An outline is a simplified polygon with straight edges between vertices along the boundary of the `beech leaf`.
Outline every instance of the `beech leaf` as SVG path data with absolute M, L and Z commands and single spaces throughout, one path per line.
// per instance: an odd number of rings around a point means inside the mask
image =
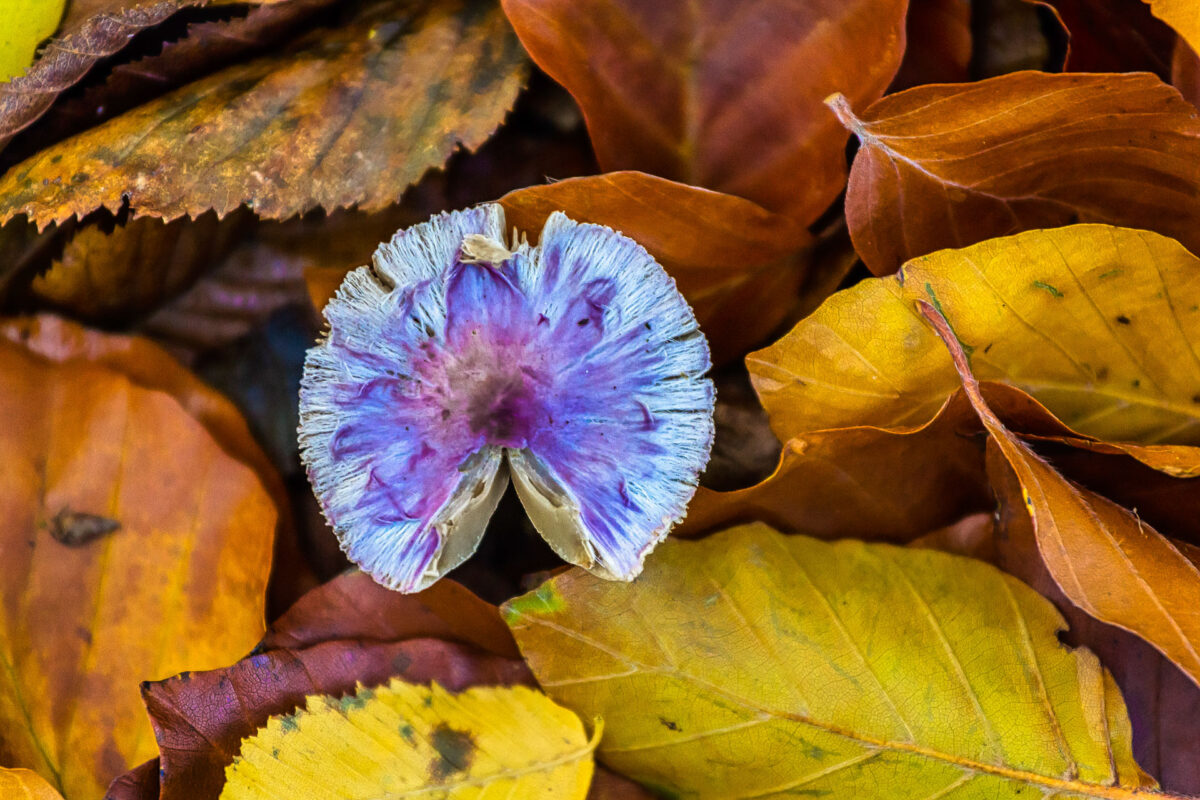
M 254 645 L 263 632 L 264 602 L 276 511 L 254 472 L 225 453 L 215 439 L 170 394 L 141 387 L 120 372 L 80 360 L 58 364 L 43 359 L 6 340 L 0 343 L 0 396 L 0 516 L 0 609 L 0 747 L 15 765 L 36 769 L 70 800 L 99 797 L 114 776 L 156 754 L 157 748 L 136 690 L 141 680 L 167 677 L 186 668 L 208 668 L 227 663 Z M 50 530 L 51 519 L 64 511 L 105 517 L 120 524 L 119 530 L 74 547 L 57 541 Z
M 220 217 L 244 203 L 262 217 L 281 219 L 318 207 L 329 209 L 354 205 L 373 211 L 392 203 L 430 168 L 441 166 L 461 146 L 476 149 L 499 125 L 525 79 L 527 61 L 499 9 L 481 0 L 411 3 L 404 0 L 382 0 L 369 5 L 343 28 L 315 31 L 282 52 L 222 70 L 40 152 L 9 170 L 0 181 L 0 222 L 22 213 L 42 227 L 103 207 L 115 212 L 127 201 L 135 215 L 172 219 L 213 209 Z
M 753 200 L 766 208 L 812 224 L 844 186 L 843 149 L 847 138 L 819 104 L 831 91 L 844 91 L 859 104 L 878 99 L 896 72 L 903 52 L 906 0 L 862 0 L 816 4 L 799 0 L 705 0 L 686 6 L 619 0 L 503 0 L 504 10 L 536 63 L 571 92 L 581 107 L 602 169 L 638 170 Z
M 1200 339 L 1200 260 L 1174 241 L 1154 233 L 1097 225 L 1078 225 L 990 240 L 958 250 L 946 250 L 909 261 L 897 276 L 867 280 L 835 295 L 776 343 L 747 357 L 752 377 L 779 437 L 785 440 L 806 431 L 864 424 L 885 427 L 923 424 L 961 384 L 941 342 L 912 305 L 918 298 L 935 302 L 971 356 L 976 377 L 982 381 L 1002 381 L 1032 394 L 1081 438 L 1138 443 L 1120 449 L 1172 475 L 1196 474 L 1200 450 L 1185 445 L 1200 445 L 1200 355 L 1193 344 Z
M 968 398 L 1021 484 L 1025 506 L 1032 520 L 1040 554 L 1054 580 L 1070 600 L 1094 618 L 1135 633 L 1160 650 L 1200 686 L 1200 568 L 1167 539 L 1145 523 L 1134 512 L 1070 482 L 1003 425 L 982 396 L 963 349 L 946 319 L 927 301 L 918 301 L 919 307 L 949 349 Z
M 853 102 L 836 95 L 828 100 L 836 113 L 862 143 L 852 167 L 846 201 L 846 216 L 857 251 L 875 274 L 893 273 L 905 260 L 943 248 L 965 246 L 996 236 L 1078 222 L 1100 222 L 1153 230 L 1174 237 L 1194 251 L 1200 248 L 1200 229 L 1193 223 L 1200 210 L 1200 116 L 1173 88 L 1148 74 L 1055 74 L 1020 72 L 968 84 L 922 86 L 888 96 L 857 114 Z
M 498 797 L 552 797 L 567 800 L 584 800 L 593 772 L 592 753 L 600 732 L 589 742 L 580 719 L 539 692 L 525 687 L 477 687 L 455 695 L 434 683 L 427 687 L 392 680 L 388 685 L 373 689 L 360 687 L 356 694 L 344 697 L 310 696 L 306 708 L 292 715 L 272 718 L 257 734 L 243 741 L 240 755 L 228 769 L 222 800 L 271 800 L 300 791 L 311 800 L 372 800 L 379 797 L 438 796 L 452 800 L 494 795 Z
M 617 588 L 572 569 L 503 608 L 529 665 L 552 698 L 583 716 L 603 716 L 606 730 L 597 755 L 609 766 L 669 796 L 704 798 L 823 796 L 877 798 L 945 796 L 991 800 L 1053 794 L 1075 798 L 1136 798 L 1156 786 L 1132 759 L 1127 711 L 1111 677 L 1088 650 L 1067 650 L 1056 637 L 1064 622 L 1051 604 L 1027 586 L 983 562 L 933 551 L 847 541 L 831 544 L 801 536 L 783 536 L 758 523 L 730 530 L 698 542 L 669 541 L 657 550 L 636 584 Z

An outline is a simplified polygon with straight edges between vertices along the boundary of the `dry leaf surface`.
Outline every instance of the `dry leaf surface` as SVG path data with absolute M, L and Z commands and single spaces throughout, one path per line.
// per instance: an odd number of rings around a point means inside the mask
M 941 793 L 961 798 L 1020 798 L 1031 791 L 1076 798 L 1134 798 L 1154 785 L 1132 759 L 1128 716 L 1112 678 L 1089 651 L 1064 649 L 1055 636 L 1064 623 L 1051 604 L 1019 581 L 977 561 L 936 552 L 849 541 L 829 544 L 756 525 L 739 528 L 696 542 L 667 541 L 634 587 L 620 587 L 572 570 L 506 605 L 505 614 L 538 680 L 554 699 L 583 716 L 603 715 L 606 730 L 598 754 L 605 763 L 655 788 L 686 797 L 795 797 L 799 792 L 872 798 Z

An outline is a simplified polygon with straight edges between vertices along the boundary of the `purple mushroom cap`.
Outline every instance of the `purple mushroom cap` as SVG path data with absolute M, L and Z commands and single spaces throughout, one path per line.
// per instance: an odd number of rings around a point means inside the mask
M 300 449 L 320 505 L 349 557 L 387 587 L 411 593 L 429 585 L 473 554 L 510 477 L 535 527 L 564 559 L 609 579 L 630 580 L 640 572 L 645 556 L 682 516 L 709 456 L 714 430 L 709 350 L 688 305 L 662 267 L 636 242 L 604 226 L 575 223 L 559 212 L 548 218 L 537 246 L 503 246 L 505 222 L 500 205 L 488 205 L 441 215 L 398 233 L 374 253 L 373 266 L 353 270 L 325 309 L 329 335 L 308 353 L 300 395 Z

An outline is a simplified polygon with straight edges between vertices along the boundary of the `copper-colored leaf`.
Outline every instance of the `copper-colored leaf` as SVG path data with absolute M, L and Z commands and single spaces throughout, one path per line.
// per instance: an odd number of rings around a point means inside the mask
M 329 209 L 356 204 L 374 210 L 393 202 L 430 167 L 439 167 L 460 145 L 474 150 L 498 126 L 524 80 L 527 63 L 500 10 L 481 0 L 411 3 L 406 0 L 383 0 L 371 4 L 343 28 L 315 31 L 283 52 L 225 69 L 37 154 L 0 177 L 0 221 L 22 213 L 41 226 L 104 207 L 115 211 L 128 201 L 135 215 L 171 219 L 212 209 L 222 216 L 244 203 L 263 217 L 284 218 L 319 206 Z
M 5 389 L 0 395 L 0 516 L 5 522 L 0 534 L 0 595 L 4 611 L 0 618 L 0 746 L 17 764 L 38 770 L 71 800 L 98 797 L 114 776 L 155 754 L 155 744 L 138 703 L 137 681 L 171 675 L 186 667 L 210 668 L 230 661 L 259 638 L 276 512 L 253 471 L 226 455 L 207 431 L 169 394 L 143 388 L 119 372 L 81 361 L 54 365 L 9 342 L 0 342 L 0 368 Z M 120 529 L 80 547 L 60 544 L 47 529 L 49 519 L 64 509 L 119 521 Z
M 225 780 L 224 770 L 237 754 L 242 739 L 254 733 L 271 715 L 292 712 L 310 694 L 352 694 L 357 684 L 376 685 L 396 676 L 415 683 L 434 680 L 453 691 L 474 685 L 532 684 L 532 680 L 495 608 L 448 579 L 417 595 L 402 595 L 376 585 L 367 575 L 351 572 L 309 593 L 277 622 L 255 653 L 225 669 L 188 673 L 142 687 L 145 701 L 160 742 L 162 777 L 162 800 L 216 799 Z
M 930 303 L 918 301 L 919 308 L 948 347 L 968 398 L 1021 484 L 1024 502 L 1033 523 L 1038 549 L 1051 576 L 1071 602 L 1095 618 L 1139 635 L 1178 665 L 1190 678 L 1200 684 L 1200 569 L 1165 538 L 1122 506 L 1070 483 L 1003 424 L 984 400 L 961 345 L 946 319 Z
M 1070 43 L 1065 68 L 1072 72 L 1123 72 L 1144 71 L 1153 72 L 1165 80 L 1170 75 L 1170 56 L 1175 37 L 1170 27 L 1154 17 L 1144 0 L 1026 0 L 1051 11 L 1066 32 Z
M 1020 483 L 994 441 L 988 445 L 988 473 L 1000 506 L 996 513 L 995 558 L 989 559 L 1029 584 L 1053 601 L 1069 622 L 1068 642 L 1092 649 L 1112 672 L 1128 704 L 1133 728 L 1135 754 L 1139 762 L 1156 776 L 1166 790 L 1200 795 L 1200 688 L 1164 657 L 1139 638 L 1123 630 L 1094 620 L 1068 599 L 1054 581 L 1039 554 L 1031 516 L 1027 512 Z
M 880 96 L 897 70 L 904 47 L 905 0 L 860 0 L 814 3 L 803 0 L 706 0 L 686 6 L 617 0 L 503 0 L 504 8 L 522 41 L 540 67 L 570 90 L 583 110 L 601 166 L 606 170 L 638 170 L 744 197 L 808 224 L 817 218 L 839 192 L 844 182 L 843 155 L 845 136 L 821 108 L 821 99 L 839 90 L 863 104 Z
M 906 48 L 903 59 L 892 86 L 892 91 L 930 83 L 960 82 L 967 80 L 973 46 L 971 32 L 971 4 L 962 0 L 910 0 L 906 21 L 906 40 L 915 45 Z
M 663 264 L 695 311 L 718 362 L 739 356 L 767 336 L 797 303 L 808 259 L 803 250 L 813 242 L 805 227 L 742 198 L 703 189 L 637 172 L 618 172 L 572 179 L 513 191 L 501 198 L 509 224 L 523 231 L 537 232 L 552 211 L 561 210 L 574 220 L 607 225 L 635 239 Z
M 810 432 L 793 438 L 786 444 L 775 472 L 756 486 L 728 493 L 700 488 L 689 505 L 688 514 L 674 535 L 688 536 L 760 519 L 785 532 L 799 532 L 822 538 L 852 538 L 904 542 L 973 511 L 987 509 L 991 504 L 984 471 L 978 421 L 964 397 L 954 396 L 930 423 L 916 427 L 891 429 L 855 427 Z
M 858 114 L 843 97 L 830 100 L 835 112 L 862 142 L 851 172 L 845 210 L 857 251 L 875 274 L 891 274 L 907 259 L 947 247 L 958 247 L 1023 230 L 1083 222 L 1104 222 L 1158 231 L 1175 238 L 1194 251 L 1200 250 L 1200 230 L 1194 223 L 1200 211 L 1200 116 L 1177 92 L 1151 75 L 1062 75 L 1022 72 L 969 84 L 919 87 L 887 97 Z

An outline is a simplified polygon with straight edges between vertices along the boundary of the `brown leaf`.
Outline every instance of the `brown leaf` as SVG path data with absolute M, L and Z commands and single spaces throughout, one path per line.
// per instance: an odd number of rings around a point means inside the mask
M 246 221 L 242 218 L 219 220 L 211 212 L 193 220 L 178 220 L 168 223 L 152 219 L 133 220 L 108 232 L 96 224 L 85 227 L 68 242 L 61 256 L 48 271 L 34 279 L 31 289 L 37 299 L 89 321 L 98 322 L 127 322 L 129 318 L 145 314 L 165 300 L 182 292 L 227 252 Z
M 838 90 L 864 104 L 880 96 L 897 70 L 904 47 L 905 0 L 861 0 L 816 4 L 799 0 L 704 0 L 681 14 L 679 5 L 615 0 L 504 0 L 503 5 L 521 40 L 540 67 L 569 90 L 581 106 L 603 170 L 637 170 L 743 197 L 809 225 L 834 200 L 844 183 L 843 150 L 846 139 L 819 105 L 823 97 Z
M 1184 97 L 1195 106 L 1200 106 L 1200 58 L 1192 48 L 1182 39 L 1178 39 L 1173 50 L 1171 74 L 1171 82 Z
M 271 715 L 292 712 L 309 694 L 352 694 L 357 684 L 376 685 L 396 676 L 418 684 L 434 680 L 452 691 L 479 684 L 533 684 L 527 669 L 515 654 L 515 645 L 496 609 L 447 579 L 417 595 L 402 595 L 379 586 L 363 573 L 348 573 L 308 594 L 276 624 L 255 653 L 228 668 L 189 673 L 143 686 L 143 695 L 161 747 L 161 800 L 216 800 L 224 783 L 224 769 L 236 756 L 242 739 L 254 733 Z
M 969 84 L 919 87 L 888 96 L 857 116 L 844 98 L 830 100 L 835 112 L 863 142 L 852 168 L 845 210 L 856 249 L 872 272 L 888 275 L 911 257 L 1024 230 L 1092 221 L 1156 230 L 1176 238 L 1192 251 L 1200 250 L 1200 231 L 1193 222 L 1200 211 L 1200 117 L 1174 90 L 1150 75 L 1062 75 L 1022 72 Z
M 970 402 L 1021 484 L 1025 508 L 1031 517 L 1039 551 L 1050 574 L 1071 602 L 1094 618 L 1139 635 L 1178 665 L 1193 681 L 1200 682 L 1200 569 L 1160 534 L 1123 507 L 1068 482 L 1026 444 L 1008 430 L 984 400 L 962 348 L 945 318 L 925 301 L 918 301 L 919 309 L 948 347 Z
M 588 800 L 653 800 L 656 796 L 636 783 L 609 770 L 601 765 L 597 765 L 588 796 Z
M 536 236 L 549 214 L 560 209 L 574 220 L 607 225 L 637 240 L 667 269 L 694 310 L 719 362 L 738 356 L 771 333 L 799 301 L 799 288 L 809 260 L 802 250 L 812 244 L 812 238 L 803 226 L 739 197 L 706 190 L 638 172 L 618 172 L 572 179 L 513 191 L 500 199 L 509 225 Z
M 520 658 L 510 631 L 502 621 L 496 608 L 452 580 L 443 580 L 414 595 L 401 595 L 378 584 L 369 575 L 353 569 L 310 591 L 273 624 L 260 646 L 264 649 L 304 647 L 335 639 L 390 641 L 422 637 L 436 638 L 475 646 L 494 654 L 510 658 Z
M 931 422 L 912 428 L 852 427 L 806 433 L 786 443 L 775 473 L 754 487 L 731 492 L 717 492 L 701 487 L 690 503 L 687 517 L 673 533 L 687 537 L 745 522 L 762 521 L 781 531 L 803 533 L 821 538 L 852 538 L 905 542 L 970 513 L 991 507 L 983 465 L 979 423 L 965 398 L 955 394 Z
M 69 799 L 98 797 L 114 776 L 155 754 L 154 740 L 138 705 L 137 681 L 171 675 L 186 667 L 213 667 L 245 651 L 261 634 L 275 512 L 255 473 L 223 452 L 216 441 L 169 394 L 140 387 L 121 373 L 83 361 L 53 364 L 6 340 L 0 343 L 4 392 L 0 394 L 0 461 L 5 477 L 0 483 L 0 596 L 5 634 L 0 640 L 0 746 L 14 764 L 36 769 Z M 82 546 L 64 547 L 47 530 L 48 520 L 64 507 L 119 521 L 120 530 Z
M 970 26 L 971 5 L 963 0 L 910 0 L 906 20 L 906 41 L 915 45 L 906 48 L 901 64 L 890 90 L 894 91 L 930 83 L 949 83 L 967 81 L 973 46 Z
M 1154 17 L 1144 0 L 1026 0 L 1049 10 L 1067 33 L 1069 45 L 1065 69 L 1074 72 L 1127 72 L 1142 71 L 1153 72 L 1166 81 L 1170 75 L 1170 53 L 1176 37 L 1171 28 Z
M 499 10 L 477 0 L 411 4 L 403 0 L 383 0 L 370 5 L 342 29 L 314 31 L 283 52 L 225 69 L 37 154 L 11 169 L 0 181 L 0 221 L 22 213 L 41 226 L 103 207 L 115 211 L 128 201 L 135 215 L 169 219 L 215 210 L 221 217 L 243 203 L 265 218 L 285 218 L 319 206 L 329 209 L 357 204 L 368 211 L 385 207 L 431 167 L 440 167 L 458 147 L 477 148 L 503 119 L 526 75 L 526 60 Z
M 997 446 L 990 442 L 988 449 L 988 472 L 999 503 L 994 563 L 1025 581 L 1054 602 L 1070 624 L 1069 643 L 1090 648 L 1112 672 L 1128 704 L 1134 735 L 1134 752 L 1139 763 L 1157 777 L 1165 790 L 1200 795 L 1200 689 L 1180 670 L 1141 639 L 1121 629 L 1095 620 L 1069 600 L 1051 577 L 1040 554 L 1031 518 L 1022 501 L 1022 487 Z

